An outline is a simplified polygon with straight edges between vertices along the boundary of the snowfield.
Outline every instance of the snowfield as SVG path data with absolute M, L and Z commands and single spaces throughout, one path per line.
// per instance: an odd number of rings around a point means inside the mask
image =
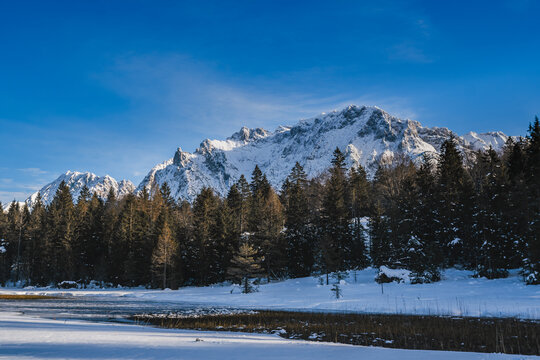
M 300 341 L 283 339 L 276 335 L 161 329 L 132 325 L 87 322 L 70 320 L 64 321 L 37 318 L 14 313 L 0 313 L 0 359 L 20 360 L 25 359 L 186 359 L 309 359 L 313 360 L 335 358 L 344 359 L 400 359 L 404 360 L 459 359 L 473 360 L 488 359 L 529 359 L 538 358 L 531 356 L 435 351 L 407 350 Z
M 384 313 L 471 316 L 515 317 L 540 320 L 540 286 L 525 285 L 516 270 L 511 271 L 507 279 L 488 280 L 484 278 L 471 278 L 472 272 L 451 269 L 444 272 L 442 281 L 431 284 L 388 283 L 382 286 L 373 281 L 377 273 L 377 269 L 366 269 L 356 272 L 356 282 L 354 272 L 350 272 L 348 277 L 340 285 L 344 297 L 336 301 L 331 290 L 332 285 L 320 285 L 321 279 L 314 277 L 294 279 L 260 285 L 258 293 L 242 294 L 237 286 L 225 285 L 218 285 L 207 287 L 187 287 L 176 290 L 121 289 L 71 290 L 49 289 L 20 289 L 8 288 L 0 289 L 0 294 L 27 294 L 124 297 L 131 300 L 179 302 L 213 306 L 228 306 L 242 308 L 265 309 L 281 309 L 313 311 L 334 311 Z

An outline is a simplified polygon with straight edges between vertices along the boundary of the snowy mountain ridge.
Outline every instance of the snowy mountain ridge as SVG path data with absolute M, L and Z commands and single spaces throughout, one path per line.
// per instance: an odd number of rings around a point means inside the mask
M 152 186 L 160 186 L 167 181 L 173 198 L 193 201 L 203 187 L 212 187 L 219 195 L 226 195 L 231 185 L 243 175 L 249 180 L 254 167 L 258 165 L 273 186 L 278 190 L 297 160 L 303 166 L 309 178 L 321 175 L 329 168 L 334 150 L 337 146 L 345 153 L 347 167 L 362 165 L 370 176 L 374 175 L 379 162 L 390 162 L 398 155 L 405 155 L 415 160 L 420 160 L 423 154 L 437 154 L 442 143 L 451 136 L 455 137 L 461 151 L 466 155 L 476 150 L 492 147 L 499 152 L 509 137 L 500 131 L 483 133 L 470 132 L 460 137 L 447 128 L 423 127 L 418 121 L 400 119 L 377 107 L 371 107 L 351 105 L 340 111 L 334 111 L 300 121 L 295 126 L 279 126 L 274 132 L 259 128 L 252 129 L 244 127 L 224 140 L 205 139 L 193 153 L 183 151 L 179 146 L 173 157 L 153 167 L 137 188 L 128 180 L 118 181 L 107 175 L 101 177 L 88 172 L 67 172 L 39 190 L 44 204 L 50 204 L 62 180 L 69 186 L 74 200 L 78 198 L 84 185 L 104 200 L 111 188 L 119 198 L 133 192 L 137 193 L 145 189 L 151 192 Z M 27 198 L 26 202 L 30 207 L 35 202 L 38 192 Z
M 417 121 L 400 119 L 389 114 L 380 108 L 352 105 L 340 111 L 336 111 L 300 121 L 297 125 L 290 127 L 280 126 L 273 133 L 261 128 L 251 129 L 244 127 L 225 140 L 204 140 L 193 153 L 185 152 L 179 147 L 171 159 L 155 166 L 137 187 L 136 192 L 141 192 L 145 187 L 149 192 L 153 186 L 160 186 L 167 181 L 174 198 L 192 201 L 204 186 L 211 187 L 222 196 L 226 194 L 231 185 L 243 175 L 249 180 L 254 167 L 258 165 L 274 187 L 279 188 L 297 160 L 302 165 L 310 178 L 320 175 L 329 167 L 334 149 L 338 147 L 344 152 L 348 167 L 361 165 L 365 167 L 368 175 L 373 176 L 379 162 L 390 162 L 397 154 L 403 154 L 415 160 L 420 159 L 423 154 L 437 154 L 442 143 L 452 135 L 456 138 L 459 148 L 465 155 L 477 150 L 491 147 L 499 151 L 509 137 L 501 132 L 491 132 L 480 134 L 471 132 L 461 137 L 446 128 L 424 127 Z
M 117 197 L 121 197 L 133 192 L 135 188 L 134 184 L 128 180 L 122 180 L 119 182 L 113 178 L 107 175 L 101 177 L 89 172 L 84 172 L 68 171 L 52 182 L 46 185 L 37 192 L 31 195 L 25 202 L 31 207 L 35 203 L 38 193 L 41 194 L 42 202 L 47 205 L 51 203 L 62 181 L 64 181 L 69 188 L 74 201 L 76 201 L 80 194 L 82 189 L 86 185 L 91 193 L 96 193 L 98 197 L 105 200 L 111 188 Z

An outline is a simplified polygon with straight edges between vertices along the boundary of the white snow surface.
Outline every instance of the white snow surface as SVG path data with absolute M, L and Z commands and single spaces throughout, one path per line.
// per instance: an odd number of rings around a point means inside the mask
M 332 278 L 329 285 L 321 285 L 321 280 L 316 277 L 307 277 L 260 285 L 257 293 L 243 294 L 234 286 L 221 284 L 207 287 L 187 287 L 169 291 L 138 289 L 71 290 L 51 289 L 0 289 L 0 294 L 28 294 L 90 296 L 120 296 L 130 300 L 136 299 L 187 303 L 257 309 L 274 309 L 320 311 L 341 311 L 352 312 L 471 316 L 516 317 L 532 319 L 540 319 L 540 286 L 525 285 L 517 270 L 511 270 L 509 278 L 490 280 L 483 278 L 471 278 L 472 272 L 452 269 L 444 271 L 442 281 L 430 284 L 388 283 L 382 286 L 373 281 L 379 270 L 370 268 L 355 272 L 351 271 L 340 285 L 344 298 L 336 300 L 332 292 Z
M 122 324 L 98 323 L 71 320 L 63 321 L 26 316 L 16 313 L 0 313 L 0 359 L 18 360 L 31 359 L 184 359 L 226 360 L 231 359 L 309 359 L 313 360 L 335 358 L 344 359 L 401 359 L 405 360 L 458 359 L 471 360 L 490 359 L 532 359 L 537 357 L 530 356 L 439 351 L 407 350 L 357 346 L 283 339 L 276 335 L 165 329 Z
M 69 188 L 74 201 L 78 198 L 82 189 L 86 185 L 91 193 L 96 193 L 98 197 L 105 200 L 111 189 L 112 189 L 117 197 L 121 197 L 133 192 L 135 188 L 134 184 L 128 180 L 122 180 L 119 182 L 113 178 L 107 175 L 101 177 L 89 172 L 84 172 L 68 171 L 52 182 L 46 185 L 37 192 L 31 195 L 25 202 L 31 207 L 35 203 L 38 193 L 41 195 L 43 204 L 48 205 L 52 201 L 62 181 L 66 183 Z
M 300 121 L 297 125 L 290 127 L 280 126 L 276 131 L 272 132 L 259 128 L 249 129 L 245 127 L 225 140 L 204 140 L 194 153 L 183 152 L 179 147 L 173 158 L 155 166 L 142 181 L 135 191 L 141 191 L 145 188 L 150 191 L 154 185 L 160 186 L 167 181 L 173 196 L 177 199 L 193 200 L 203 187 L 211 187 L 221 195 L 225 195 L 231 186 L 242 174 L 249 180 L 254 167 L 258 165 L 274 187 L 279 188 L 297 161 L 301 164 L 311 179 L 325 172 L 330 165 L 333 152 L 337 146 L 345 153 L 347 165 L 351 167 L 361 165 L 365 167 L 369 176 L 373 175 L 379 162 L 390 162 L 398 154 L 403 154 L 415 160 L 420 160 L 423 154 L 437 154 L 443 141 L 454 135 L 462 152 L 466 154 L 479 149 L 487 149 L 490 145 L 497 151 L 501 150 L 508 136 L 500 132 L 494 132 L 482 134 L 470 133 L 461 138 L 446 128 L 426 128 L 416 121 L 399 119 L 376 107 L 369 107 L 352 105 L 343 110 L 320 115 L 310 119 Z
M 395 269 L 389 268 L 386 266 L 381 266 L 379 269 L 379 276 L 383 274 L 387 276 L 389 278 L 396 278 L 404 282 L 410 282 L 410 279 L 411 271 L 410 271 L 406 269 Z

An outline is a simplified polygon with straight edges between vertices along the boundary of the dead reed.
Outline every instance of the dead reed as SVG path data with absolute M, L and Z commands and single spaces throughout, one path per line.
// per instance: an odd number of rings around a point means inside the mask
M 532 320 L 524 320 L 512 318 L 484 318 L 406 315 L 326 313 L 312 312 L 258 311 L 254 313 L 225 314 L 191 317 L 140 315 L 132 317 L 135 322 L 169 328 L 275 333 L 287 338 L 343 343 L 357 345 L 412 349 L 483 352 L 496 352 L 527 355 L 540 355 L 540 322 Z

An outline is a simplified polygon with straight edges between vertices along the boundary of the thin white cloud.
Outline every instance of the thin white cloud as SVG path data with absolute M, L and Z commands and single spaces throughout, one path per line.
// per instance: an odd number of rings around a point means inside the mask
M 27 198 L 29 193 L 17 191 L 6 191 L 0 190 L 0 202 L 4 205 L 5 205 L 12 202 L 13 200 L 20 201 Z
M 111 72 L 101 77 L 101 81 L 122 95 L 132 100 L 136 108 L 137 116 L 152 117 L 152 123 L 173 129 L 180 126 L 210 136 L 226 136 L 241 126 L 274 128 L 278 125 L 291 125 L 303 118 L 309 118 L 324 112 L 342 108 L 353 103 L 360 105 L 377 105 L 399 116 L 411 117 L 415 115 L 410 109 L 405 98 L 388 97 L 371 94 L 359 97 L 357 94 L 337 93 L 337 90 L 325 89 L 325 96 L 319 96 L 320 92 L 304 93 L 289 89 L 283 79 L 276 81 L 261 79 L 249 81 L 232 81 L 219 76 L 208 66 L 198 63 L 187 57 L 172 54 L 167 56 L 142 56 L 121 58 Z
M 42 175 L 50 173 L 49 172 L 39 168 L 35 168 L 29 167 L 31 168 L 20 168 L 16 170 L 26 173 L 30 175 L 37 176 Z
M 388 53 L 388 57 L 390 60 L 425 64 L 433 62 L 433 58 L 426 54 L 424 50 L 418 46 L 407 42 L 403 42 L 394 46 L 389 49 Z

